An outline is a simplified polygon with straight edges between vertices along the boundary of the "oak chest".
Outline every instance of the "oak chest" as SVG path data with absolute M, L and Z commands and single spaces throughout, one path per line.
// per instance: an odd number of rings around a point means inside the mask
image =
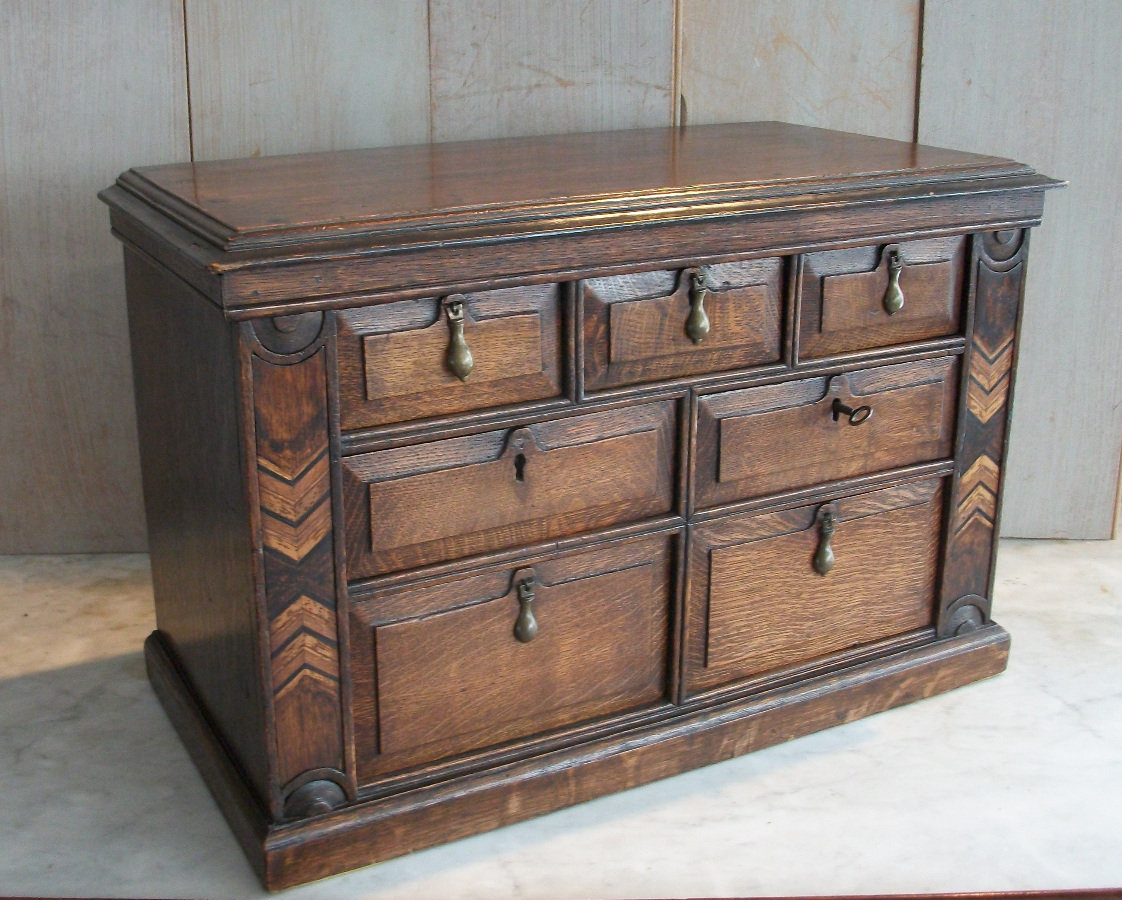
M 102 194 L 123 245 L 158 630 L 146 644 L 153 685 L 267 887 L 281 888 L 487 829 L 720 760 L 1001 672 L 1010 639 L 990 618 L 996 529 L 1029 236 L 1052 181 L 1012 161 L 770 122 L 454 144 L 132 169 Z

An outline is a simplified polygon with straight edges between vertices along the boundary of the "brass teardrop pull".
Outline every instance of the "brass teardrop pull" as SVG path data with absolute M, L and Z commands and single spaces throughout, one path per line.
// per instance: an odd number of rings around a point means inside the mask
M 449 325 L 450 337 L 446 358 L 447 365 L 454 375 L 465 382 L 473 370 L 474 362 L 472 354 L 467 344 L 464 331 L 465 323 L 464 298 L 458 294 L 447 297 L 443 302 Z
M 814 569 L 822 576 L 827 575 L 835 565 L 835 556 L 830 542 L 835 531 L 836 519 L 836 508 L 831 504 L 826 504 L 819 509 L 818 514 L 819 541 L 813 560 Z
M 900 278 L 904 265 L 899 247 L 886 248 L 889 276 L 889 282 L 883 300 L 883 307 L 889 315 L 893 315 L 904 306 L 904 296 L 900 284 Z
M 705 276 L 701 271 L 693 271 L 690 276 L 689 300 L 691 309 L 685 324 L 685 332 L 694 344 L 700 344 L 710 331 L 710 322 L 704 307 L 704 301 L 708 291 Z
M 517 593 L 520 609 L 514 628 L 514 634 L 517 640 L 523 643 L 528 643 L 536 637 L 539 627 L 532 608 L 535 597 L 532 578 L 524 578 L 517 583 Z

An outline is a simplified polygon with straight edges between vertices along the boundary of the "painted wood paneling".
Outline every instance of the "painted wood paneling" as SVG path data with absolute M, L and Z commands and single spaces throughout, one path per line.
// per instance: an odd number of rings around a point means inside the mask
M 234 3 L 217 0 L 186 0 L 186 16 L 194 155 L 197 160 L 342 149 L 424 142 L 429 138 L 429 102 L 427 12 L 425 0 L 244 0 Z
M 120 245 L 110 234 L 106 209 L 94 196 L 128 166 L 188 159 L 187 103 L 181 2 L 177 0 L 91 0 L 81 3 L 4 1 L 0 8 L 0 553 L 120 551 L 144 549 L 145 541 Z
M 552 0 L 434 0 L 430 3 L 432 136 L 437 141 L 662 126 L 671 125 L 674 33 L 674 0 L 590 0 L 582 3 Z
M 726 0 L 682 0 L 680 83 L 688 124 L 771 119 L 909 141 L 913 138 L 920 0 L 753 0 L 739 3 Z
M 1005 536 L 1103 538 L 1111 536 L 1122 442 L 1122 305 L 1119 301 L 1119 273 L 1122 269 L 1122 165 L 1122 116 L 1118 115 L 1122 86 L 1122 5 L 1112 0 L 1059 3 L 1037 0 L 1012 5 L 1002 0 L 926 0 L 919 128 L 921 142 L 1017 158 L 1052 176 L 1068 179 L 1069 188 L 1048 195 L 1043 226 L 1033 236 L 1013 417 L 1002 529 Z

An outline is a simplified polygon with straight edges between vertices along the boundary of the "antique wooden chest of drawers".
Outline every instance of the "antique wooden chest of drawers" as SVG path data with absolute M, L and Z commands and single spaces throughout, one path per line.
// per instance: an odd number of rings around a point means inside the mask
M 146 646 L 151 681 L 267 887 L 289 886 L 620 790 L 930 695 L 1002 671 L 1010 639 L 990 618 L 996 529 L 1029 229 L 1039 223 L 1049 179 L 1011 161 L 769 122 L 400 148 L 132 169 L 102 194 L 125 250 L 130 325 L 158 627 Z

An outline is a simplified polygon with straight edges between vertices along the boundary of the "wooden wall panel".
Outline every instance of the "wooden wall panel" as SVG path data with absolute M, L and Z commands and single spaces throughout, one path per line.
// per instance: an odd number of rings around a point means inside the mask
M 582 3 L 541 0 L 434 0 L 430 3 L 432 136 L 437 141 L 671 125 L 674 30 L 674 0 L 592 0 Z
M 687 124 L 773 119 L 903 140 L 913 138 L 920 12 L 920 0 L 754 0 L 734 3 L 723 0 L 682 0 L 680 82 Z
M 181 0 L 104 0 L 76 3 L 7 1 L 0 4 L 0 553 L 132 551 L 146 547 L 120 246 L 110 233 L 105 207 L 94 196 L 129 165 L 188 160 L 187 102 Z
M 185 0 L 194 154 L 197 160 L 427 142 L 429 135 L 429 107 L 427 12 L 425 0 L 330 0 L 245 0 L 235 3 L 212 0 Z
M 1119 162 L 1122 134 L 1118 105 L 1122 90 L 1122 6 L 1113 0 L 1060 3 L 1037 0 L 1012 5 L 1001 0 L 926 0 L 919 127 L 921 142 L 1018 158 L 1053 176 L 1070 180 L 1069 188 L 1048 195 L 1043 227 L 1033 236 L 1021 339 L 1002 530 L 1007 536 L 1103 538 L 1111 536 L 1122 442 L 1122 306 L 1119 302 L 1119 273 L 1122 269 L 1122 167 Z

